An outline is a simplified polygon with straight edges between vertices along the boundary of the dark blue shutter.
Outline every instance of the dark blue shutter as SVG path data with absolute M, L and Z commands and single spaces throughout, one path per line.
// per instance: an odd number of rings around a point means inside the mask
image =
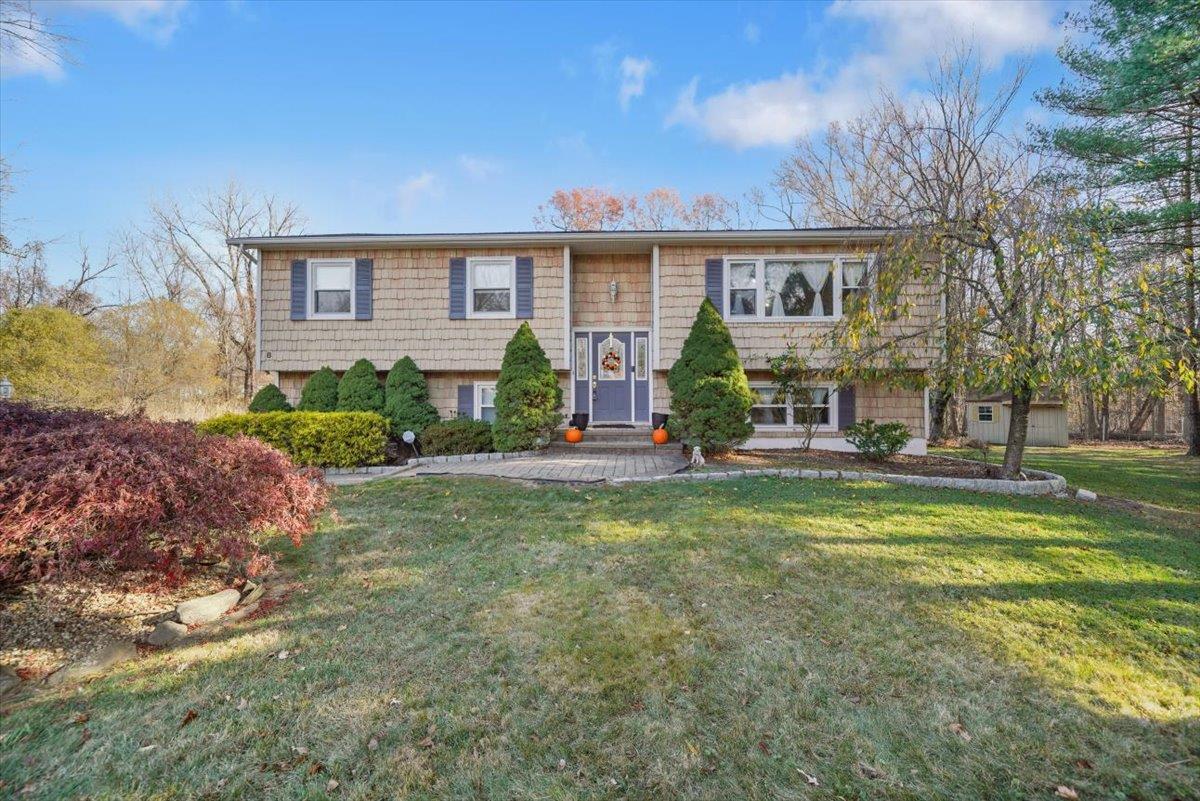
M 450 258 L 449 281 L 449 319 L 466 319 L 466 259 L 462 257 Z
M 852 385 L 848 385 L 837 390 L 838 418 L 838 430 L 845 430 L 856 422 L 856 411 L 855 390 Z
M 296 260 L 291 263 L 291 285 L 290 320 L 306 320 L 307 302 L 307 262 L 303 260 Z
M 705 294 L 724 318 L 725 315 L 724 292 L 724 259 L 705 259 Z
M 529 257 L 516 257 L 516 318 L 533 318 L 533 259 Z
M 355 259 L 355 320 L 372 320 L 373 294 L 373 259 Z
M 474 415 L 473 403 L 474 399 L 474 386 L 470 384 L 458 385 L 457 393 L 458 397 L 458 413 L 459 417 L 468 418 L 472 418 Z

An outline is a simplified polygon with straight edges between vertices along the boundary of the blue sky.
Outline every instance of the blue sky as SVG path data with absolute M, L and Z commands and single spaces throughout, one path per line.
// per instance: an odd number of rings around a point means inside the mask
M 794 139 L 857 112 L 879 82 L 902 91 L 920 91 L 925 66 L 944 42 L 971 39 L 998 75 L 1021 55 L 1034 58 L 1029 93 L 1061 77 L 1053 52 L 1060 39 L 1061 5 L 1049 2 L 936 2 L 628 4 L 450 4 L 189 2 L 110 0 L 33 3 L 75 38 L 69 63 L 60 66 L 5 55 L 0 83 L 0 149 L 18 174 L 2 213 L 15 238 L 55 239 L 49 258 L 55 276 L 72 271 L 80 239 L 99 252 L 115 232 L 143 217 L 148 201 L 169 192 L 181 197 L 232 179 L 300 205 L 311 233 L 530 229 L 535 208 L 556 188 L 591 184 L 634 193 L 669 185 L 686 194 L 711 190 L 737 197 L 765 182 Z M 1039 113 L 1028 96 L 1014 113 L 1016 126 Z

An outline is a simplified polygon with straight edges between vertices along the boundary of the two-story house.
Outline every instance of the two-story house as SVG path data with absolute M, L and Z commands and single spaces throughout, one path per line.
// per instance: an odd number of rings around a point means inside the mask
M 817 344 L 840 317 L 845 299 L 864 290 L 867 261 L 888 232 L 874 229 L 560 232 L 374 235 L 308 235 L 233 239 L 230 243 L 257 253 L 259 287 L 258 346 L 260 369 L 274 373 L 281 389 L 294 403 L 307 376 L 325 364 L 340 372 L 364 356 L 385 372 L 398 357 L 411 356 L 426 375 L 433 401 L 443 416 L 458 414 L 488 419 L 494 414 L 494 389 L 505 346 L 519 324 L 528 320 L 558 374 L 564 391 L 564 414 L 586 413 L 591 425 L 619 424 L 650 427 L 653 414 L 670 412 L 667 372 L 678 356 L 703 297 L 709 297 L 724 316 L 760 402 L 751 412 L 757 431 L 746 447 L 787 447 L 796 445 L 795 414 L 789 403 L 776 402 L 767 361 L 791 343 Z M 844 429 L 858 418 L 905 422 L 914 437 L 908 452 L 924 453 L 928 402 L 923 390 L 899 388 L 894 382 L 865 382 L 839 388 L 815 375 L 813 399 L 821 422 L 814 447 L 845 449 Z M 918 324 L 937 317 L 940 300 L 932 287 L 909 287 Z M 925 370 L 936 352 L 928 337 L 909 340 L 908 369 Z M 820 364 L 820 349 L 810 352 L 809 364 Z

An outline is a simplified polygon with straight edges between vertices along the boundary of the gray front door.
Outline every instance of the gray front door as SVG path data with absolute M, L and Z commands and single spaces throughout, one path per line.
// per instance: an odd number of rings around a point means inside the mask
M 592 378 L 592 408 L 591 421 L 595 423 L 614 422 L 630 423 L 633 418 L 633 375 L 631 362 L 633 357 L 633 336 L 630 332 L 618 333 L 592 332 L 591 336 Z

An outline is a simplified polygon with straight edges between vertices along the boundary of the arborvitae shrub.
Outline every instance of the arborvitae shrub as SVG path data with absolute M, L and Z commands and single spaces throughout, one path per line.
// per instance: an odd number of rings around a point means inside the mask
M 339 379 L 330 367 L 324 366 L 310 376 L 302 388 L 300 400 L 296 407 L 296 411 L 331 412 L 337 410 Z
M 263 387 L 256 393 L 248 407 L 248 411 L 253 413 L 282 412 L 292 411 L 292 407 L 280 389 L 273 383 Z
M 389 372 L 385 382 L 385 398 L 384 415 L 391 422 L 393 434 L 398 437 L 410 429 L 419 437 L 426 428 L 439 420 L 438 412 L 430 402 L 427 384 L 424 376 L 410 357 L 405 356 L 396 362 Z
M 384 405 L 384 391 L 377 378 L 375 367 L 371 361 L 366 359 L 359 359 L 344 374 L 338 386 L 336 410 L 340 412 L 369 412 L 382 413 Z
M 525 450 L 546 446 L 561 418 L 562 391 L 549 360 L 527 322 L 523 322 L 506 347 L 495 396 L 496 416 L 492 431 L 494 449 L 499 452 Z
M 380 464 L 385 460 L 389 426 L 380 414 L 360 412 L 339 412 L 325 413 L 303 412 L 262 414 L 229 414 L 216 417 L 198 424 L 197 428 L 201 433 L 231 436 L 244 435 L 258 439 L 289 455 L 295 463 L 307 466 L 347 468 Z
M 678 359 L 668 374 L 668 384 L 671 394 L 671 412 L 668 424 L 670 433 L 689 448 L 698 446 L 706 453 L 725 451 L 745 441 L 754 432 L 748 416 L 754 399 L 729 331 L 716 308 L 706 297 L 702 303 Z

